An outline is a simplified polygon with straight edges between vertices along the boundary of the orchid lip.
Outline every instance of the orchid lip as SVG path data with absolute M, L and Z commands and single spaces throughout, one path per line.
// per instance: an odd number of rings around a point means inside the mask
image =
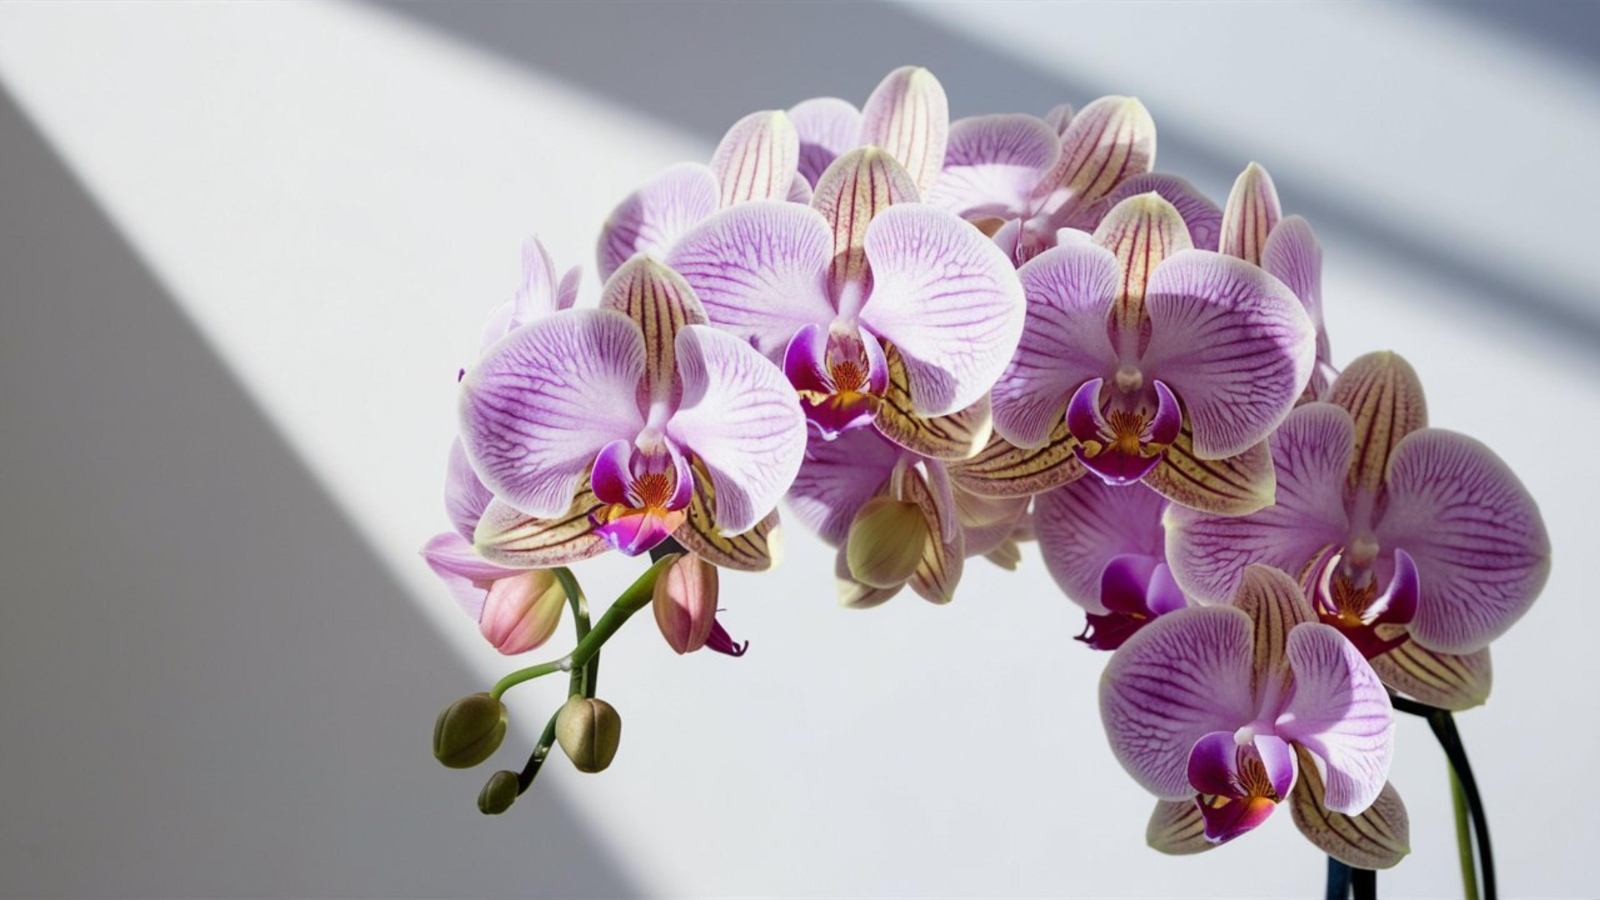
M 870 425 L 877 413 L 878 401 L 888 386 L 888 367 L 881 345 L 873 335 L 856 327 L 837 322 L 825 331 L 821 325 L 810 324 L 801 328 L 789 342 L 784 355 L 784 371 L 800 397 L 806 417 L 825 439 L 832 440 L 845 431 Z
M 1198 793 L 1197 801 L 1204 820 L 1207 839 L 1219 843 L 1232 839 L 1260 825 L 1288 794 L 1295 777 L 1293 751 L 1285 741 L 1271 733 L 1258 734 L 1256 727 L 1246 726 L 1232 733 L 1221 731 L 1209 733 L 1197 741 L 1190 754 L 1188 770 L 1190 784 Z
M 1121 554 L 1111 559 L 1102 570 L 1100 601 L 1109 612 L 1103 614 L 1087 613 L 1085 630 L 1075 638 L 1095 650 L 1116 650 L 1141 628 L 1158 616 L 1185 606 L 1187 602 L 1177 588 L 1165 563 L 1143 554 Z
M 1393 572 L 1381 595 L 1378 590 L 1378 579 L 1370 564 L 1377 555 L 1376 543 L 1369 540 L 1370 546 L 1355 546 L 1349 552 L 1331 554 L 1314 576 L 1316 611 L 1323 622 L 1339 630 L 1370 660 L 1405 643 L 1410 637 L 1403 631 L 1392 637 L 1379 636 L 1378 625 L 1404 626 L 1415 616 L 1421 588 L 1420 577 L 1413 560 L 1404 550 L 1396 549 L 1393 556 Z
M 596 457 L 590 480 L 596 497 L 608 505 L 590 514 L 596 530 L 616 549 L 630 556 L 645 552 L 661 543 L 684 521 L 693 490 L 693 480 L 688 462 L 672 441 L 666 438 L 642 439 L 636 442 L 617 440 L 606 445 Z
M 1161 462 L 1166 446 L 1176 439 L 1181 428 L 1182 414 L 1176 397 L 1162 381 L 1154 380 L 1150 386 L 1155 398 L 1155 409 L 1148 413 L 1143 403 L 1134 409 L 1118 408 L 1106 413 L 1099 398 L 1106 383 L 1103 377 L 1084 382 L 1074 393 L 1068 405 L 1066 420 L 1070 431 L 1079 443 L 1073 450 L 1082 463 L 1109 484 L 1124 485 L 1139 481 Z M 1118 385 L 1143 384 L 1143 376 L 1135 371 L 1118 373 Z

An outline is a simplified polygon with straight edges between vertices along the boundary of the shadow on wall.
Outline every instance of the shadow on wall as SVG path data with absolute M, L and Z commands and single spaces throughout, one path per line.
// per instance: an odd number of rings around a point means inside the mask
M 0 896 L 276 896 L 431 897 L 525 894 L 530 868 L 550 895 L 620 897 L 638 894 L 592 837 L 572 831 L 572 809 L 551 787 L 508 819 L 487 820 L 473 806 L 483 772 L 446 773 L 427 749 L 432 719 L 454 686 L 476 684 L 413 608 L 393 579 L 14 104 L 0 91 L 0 392 L 0 457 L 5 621 L 0 630 L 0 772 Z
M 897 5 L 882 2 L 724 3 L 400 3 L 369 0 L 375 5 L 637 111 L 715 141 L 734 120 L 751 110 L 789 105 L 811 96 L 837 95 L 858 104 L 890 67 L 913 61 L 943 75 L 954 117 L 989 111 L 1041 113 L 1064 100 L 1080 105 L 1118 86 L 1071 82 L 947 29 Z M 1493 265 L 1492 255 L 1429 240 L 1428 235 L 1377 218 L 1304 182 L 1283 189 L 1286 207 L 1311 219 L 1325 239 L 1334 234 L 1346 250 L 1419 270 L 1445 282 L 1462 302 L 1498 318 L 1496 327 L 1534 325 L 1582 349 L 1600 345 L 1600 310 L 1586 298 L 1550 291 Z M 1184 175 L 1220 201 L 1247 159 L 1164 125 L 1160 133 L 1160 168 Z M 1467 4 L 1443 4 L 1466 14 L 1483 14 L 1493 24 L 1516 19 L 1526 34 L 1544 34 L 1568 19 L 1515 10 L 1540 4 Z

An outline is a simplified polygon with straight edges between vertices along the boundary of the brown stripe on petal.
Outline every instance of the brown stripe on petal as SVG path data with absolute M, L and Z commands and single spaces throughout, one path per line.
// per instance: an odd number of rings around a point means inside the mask
M 918 454 L 935 459 L 953 461 L 968 459 L 980 452 L 992 435 L 992 419 L 990 399 L 987 394 L 967 408 L 945 416 L 926 417 L 915 414 L 910 392 L 908 375 L 902 356 L 892 344 L 883 345 L 889 376 L 889 385 L 879 401 L 874 424 L 885 437 Z
M 652 399 L 663 399 L 670 396 L 675 370 L 675 338 L 686 324 L 706 324 L 709 320 L 692 287 L 675 271 L 652 258 L 641 254 L 624 263 L 606 282 L 599 308 L 623 312 L 639 326 L 644 336 L 646 349 L 646 380 Z
M 1296 745 L 1299 765 L 1298 777 L 1289 799 L 1293 820 L 1304 836 L 1329 856 L 1353 867 L 1367 869 L 1385 869 L 1394 866 L 1410 852 L 1408 814 L 1398 792 L 1387 782 L 1372 806 L 1358 815 L 1352 816 L 1331 811 L 1324 806 L 1325 787 L 1312 754 Z
M 1041 447 L 1030 449 L 1016 447 L 997 435 L 992 435 L 983 449 L 972 458 L 948 464 L 948 469 L 953 482 L 964 490 L 976 495 L 994 498 L 1011 498 L 1033 496 L 1074 481 L 1087 471 L 1075 454 L 1076 440 L 1063 420 L 1057 424 L 1048 441 Z
M 1376 491 L 1383 481 L 1390 454 L 1403 437 L 1427 425 L 1426 401 L 1420 381 L 1411 365 L 1394 352 L 1382 351 L 1363 355 L 1344 369 L 1329 389 L 1325 399 L 1346 409 L 1354 419 L 1356 456 L 1347 483 L 1350 488 Z
M 687 550 L 718 567 L 742 571 L 765 571 L 777 565 L 782 559 L 782 533 L 778 514 L 775 509 L 748 531 L 735 536 L 725 535 L 717 529 L 712 512 L 715 508 L 713 483 L 708 471 L 698 458 L 690 458 L 695 485 L 684 523 L 676 529 L 673 536 Z
M 1116 255 L 1123 278 L 1111 310 L 1111 323 L 1119 334 L 1139 339 L 1139 346 L 1123 347 L 1124 352 L 1139 352 L 1147 339 L 1148 323 L 1144 305 L 1147 284 L 1156 267 L 1170 255 L 1193 246 L 1186 224 L 1175 207 L 1157 193 L 1151 192 L 1130 197 L 1117 204 L 1100 223 L 1093 235 L 1094 242 Z
M 1466 710 L 1484 704 L 1492 689 L 1493 672 L 1490 651 L 1487 647 L 1466 655 L 1447 654 L 1429 650 L 1410 640 L 1398 647 L 1370 660 L 1373 668 L 1387 686 L 1429 705 L 1454 711 Z
M 1154 849 L 1167 855 L 1193 855 L 1221 845 L 1205 838 L 1205 822 L 1196 802 L 1193 798 L 1179 801 L 1161 800 L 1157 802 L 1147 825 L 1146 836 L 1147 844 Z
M 1164 460 L 1145 476 L 1142 482 L 1179 505 L 1215 515 L 1232 516 L 1248 515 L 1272 504 L 1276 493 L 1275 471 L 1266 441 L 1260 442 L 1238 456 L 1216 460 L 1201 459 L 1193 454 L 1191 431 L 1186 424 L 1176 440 L 1166 449 Z
M 1094 100 L 1071 120 L 1062 135 L 1062 154 L 1056 166 L 1043 182 L 1051 189 L 1066 188 L 1074 209 L 1086 208 L 1105 198 L 1123 181 L 1132 176 L 1150 171 L 1155 157 L 1156 135 L 1154 122 L 1145 106 L 1137 98 L 1109 96 Z
M 750 114 L 739 121 L 726 134 L 714 153 L 711 166 L 719 185 L 719 204 L 723 207 L 750 200 L 783 200 L 787 198 L 798 166 L 800 149 L 798 131 L 783 111 L 769 110 Z
M 480 519 L 474 537 L 475 549 L 486 561 L 511 568 L 548 568 L 565 565 L 594 557 L 608 549 L 609 544 L 595 529 L 591 515 L 605 505 L 591 492 L 589 474 L 584 474 L 582 487 L 569 510 L 561 516 L 545 519 L 532 517 L 498 500 L 492 501 Z
M 926 192 L 939 176 L 944 165 L 949 133 L 949 114 L 947 97 L 937 78 L 925 68 L 906 66 L 891 72 L 872 94 L 862 111 L 861 143 L 881 148 L 895 158 L 908 174 L 919 192 Z
M 846 284 L 854 282 L 866 289 L 869 276 L 864 248 L 866 229 L 878 212 L 896 203 L 919 201 L 919 193 L 910 176 L 887 151 L 874 147 L 863 147 L 839 157 L 819 178 L 811 204 L 828 221 L 834 236 L 834 252 L 827 279 L 830 296 L 837 299 Z
M 1300 586 L 1293 577 L 1277 569 L 1260 565 L 1250 565 L 1245 568 L 1238 591 L 1232 601 L 1233 605 L 1250 615 L 1254 624 L 1254 660 L 1252 676 L 1252 690 L 1260 697 L 1262 685 L 1276 678 L 1286 686 L 1291 676 L 1286 649 L 1289 632 L 1298 625 L 1316 621 L 1316 617 Z
M 1256 265 L 1261 264 L 1263 250 L 1270 232 L 1282 217 L 1280 202 L 1271 177 L 1265 169 L 1252 161 L 1235 181 L 1223 211 L 1220 246 L 1221 253 L 1241 258 Z
M 942 540 L 941 535 L 946 534 L 946 519 L 956 515 L 956 510 L 945 508 L 938 498 L 938 494 L 929 487 L 920 473 L 913 470 L 906 472 L 904 499 L 917 505 L 927 520 L 930 536 L 924 545 L 923 557 L 909 582 L 910 587 L 926 600 L 938 604 L 950 603 L 963 572 L 965 554 L 963 532 L 960 527 L 949 528 L 950 538 Z

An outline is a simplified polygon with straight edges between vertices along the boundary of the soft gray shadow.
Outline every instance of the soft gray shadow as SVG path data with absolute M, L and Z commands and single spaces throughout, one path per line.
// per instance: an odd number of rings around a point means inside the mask
M 4 618 L 0 633 L 0 895 L 154 897 L 442 897 L 526 895 L 620 897 L 639 893 L 591 836 L 574 830 L 571 806 L 549 790 L 500 819 L 484 819 L 474 807 L 483 772 L 449 773 L 428 752 L 433 716 L 444 703 L 480 683 L 451 656 L 378 560 L 7 95 L 0 91 L 0 501 Z
M 836 94 L 858 103 L 890 66 L 913 62 L 943 73 L 954 117 L 989 111 L 1043 111 L 1067 99 L 1078 102 L 1116 91 L 1116 86 L 1068 81 L 893 5 L 875 2 L 781 2 L 738 4 L 723 2 L 402 3 L 368 0 L 374 4 L 655 118 L 715 140 L 735 119 L 751 110 L 788 105 L 810 96 Z M 1424 235 L 1372 217 L 1309 184 L 1282 185 L 1285 206 L 1308 217 L 1320 231 L 1336 232 L 1353 251 L 1426 272 L 1452 287 L 1449 295 L 1520 328 L 1531 323 L 1583 349 L 1600 343 L 1600 307 L 1587 298 L 1549 290 L 1490 264 L 1492 257 L 1473 248 L 1430 243 Z M 1181 173 L 1219 199 L 1248 160 L 1231 157 L 1183 131 L 1162 126 L 1160 168 Z
M 1438 11 L 1478 22 L 1501 34 L 1514 35 L 1545 50 L 1554 51 L 1572 61 L 1590 68 L 1600 67 L 1600 5 L 1590 0 L 1457 0 L 1428 0 L 1428 6 Z

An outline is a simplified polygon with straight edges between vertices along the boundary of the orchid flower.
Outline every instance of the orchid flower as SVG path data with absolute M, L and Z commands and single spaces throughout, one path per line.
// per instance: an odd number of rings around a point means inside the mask
M 1314 603 L 1321 618 L 1353 639 L 1391 686 L 1433 705 L 1460 710 L 1484 701 L 1489 687 L 1488 644 L 1512 626 L 1536 600 L 1549 572 L 1551 546 L 1537 506 L 1519 480 L 1493 452 L 1470 437 L 1427 426 L 1425 399 L 1414 369 L 1395 353 L 1373 353 L 1355 360 L 1332 384 L 1326 402 L 1306 404 L 1293 412 L 1270 440 L 1279 483 L 1278 504 L 1243 518 L 1221 518 L 1175 508 L 1168 512 L 1168 558 L 1177 582 L 1193 599 L 1208 603 L 1223 602 L 1237 587 L 1243 566 L 1259 562 L 1299 574 L 1315 590 Z
M 892 598 L 905 584 L 930 602 L 946 603 L 952 600 L 967 557 L 987 555 L 1014 539 L 1027 509 L 1027 498 L 996 500 L 978 497 L 953 486 L 943 462 L 917 455 L 867 429 L 849 432 L 832 441 L 813 433 L 805 461 L 787 498 L 791 512 L 838 551 L 835 572 L 842 604 L 857 608 L 876 606 Z
M 1094 229 L 1113 204 L 1108 200 L 1125 180 L 1149 172 L 1156 150 L 1155 126 L 1146 108 L 1136 98 L 1109 96 L 1093 101 L 1074 117 L 1067 109 L 1063 129 L 1032 116 L 1015 114 L 981 116 L 960 120 L 952 125 L 942 174 L 926 201 L 964 217 L 995 238 L 1015 261 L 1022 264 L 1055 244 L 1061 228 Z
M 1337 630 L 1317 622 L 1295 579 L 1269 567 L 1247 566 L 1232 605 L 1181 609 L 1158 618 L 1134 634 L 1113 656 L 1100 682 L 1101 716 L 1115 757 L 1138 783 L 1160 799 L 1150 833 L 1153 845 L 1168 852 L 1190 852 L 1233 839 L 1261 825 L 1281 802 L 1292 799 L 1297 824 L 1325 853 L 1370 867 L 1392 865 L 1406 852 L 1405 809 L 1386 781 L 1393 753 L 1393 717 L 1389 696 L 1367 661 Z M 1331 827 L 1331 817 L 1364 818 L 1363 827 Z
M 841 156 L 822 175 L 810 205 L 751 202 L 716 214 L 679 241 L 668 261 L 694 287 L 712 321 L 782 365 L 813 426 L 826 438 L 869 425 L 921 455 L 948 459 L 972 456 L 989 436 L 987 392 L 1010 358 L 1022 329 L 1025 301 L 1011 265 L 994 245 L 957 217 L 916 202 L 919 191 L 901 164 L 887 152 L 869 146 Z
M 596 252 L 601 277 L 608 277 L 637 252 L 663 258 L 683 233 L 718 210 L 751 200 L 796 200 L 802 203 L 809 199 L 810 187 L 797 173 L 801 145 L 794 125 L 783 111 L 769 110 L 749 114 L 735 123 L 719 142 L 710 165 L 683 163 L 672 166 L 629 195 L 611 212 L 602 229 Z
M 1018 351 L 992 393 L 995 431 L 1018 448 L 1039 448 L 1071 441 L 1079 461 L 1111 485 L 1142 481 L 1174 502 L 1222 514 L 1246 514 L 1273 502 L 1273 479 L 1264 440 L 1289 412 L 1311 376 L 1315 332 L 1299 301 L 1284 284 L 1254 265 L 1218 253 L 1191 249 L 1189 235 L 1176 208 L 1153 192 L 1122 200 L 1104 219 L 1091 238 L 1080 234 L 1029 262 L 1018 271 L 1028 299 L 1027 321 Z
M 926 68 L 905 66 L 888 74 L 872 92 L 861 112 L 847 101 L 833 97 L 812 98 L 798 104 L 787 112 L 799 135 L 799 172 L 814 189 L 819 184 L 821 175 L 841 156 L 858 147 L 874 146 L 886 151 L 900 163 L 920 192 L 927 192 L 939 179 L 950 131 L 947 96 L 937 79 Z
M 1034 502 L 1034 527 L 1046 567 L 1067 597 L 1087 611 L 1087 624 L 1079 639 L 1094 649 L 1114 650 L 1155 617 L 1183 608 L 1187 603 L 1166 566 L 1162 515 L 1168 503 L 1158 494 L 1144 486 L 1113 487 L 1098 479 L 1083 479 L 1037 497 Z
M 642 254 L 629 261 L 607 281 L 598 310 L 568 310 L 529 324 L 500 341 L 462 378 L 459 410 L 465 456 L 494 497 L 474 532 L 478 550 L 490 561 L 508 565 L 550 566 L 590 556 L 609 545 L 630 555 L 645 552 L 671 535 L 709 562 L 744 568 L 763 568 L 771 563 L 764 529 L 776 522 L 768 515 L 791 482 L 804 453 L 805 423 L 791 388 L 776 369 L 742 341 L 709 327 L 693 290 L 673 271 Z M 754 529 L 753 539 L 729 539 Z

